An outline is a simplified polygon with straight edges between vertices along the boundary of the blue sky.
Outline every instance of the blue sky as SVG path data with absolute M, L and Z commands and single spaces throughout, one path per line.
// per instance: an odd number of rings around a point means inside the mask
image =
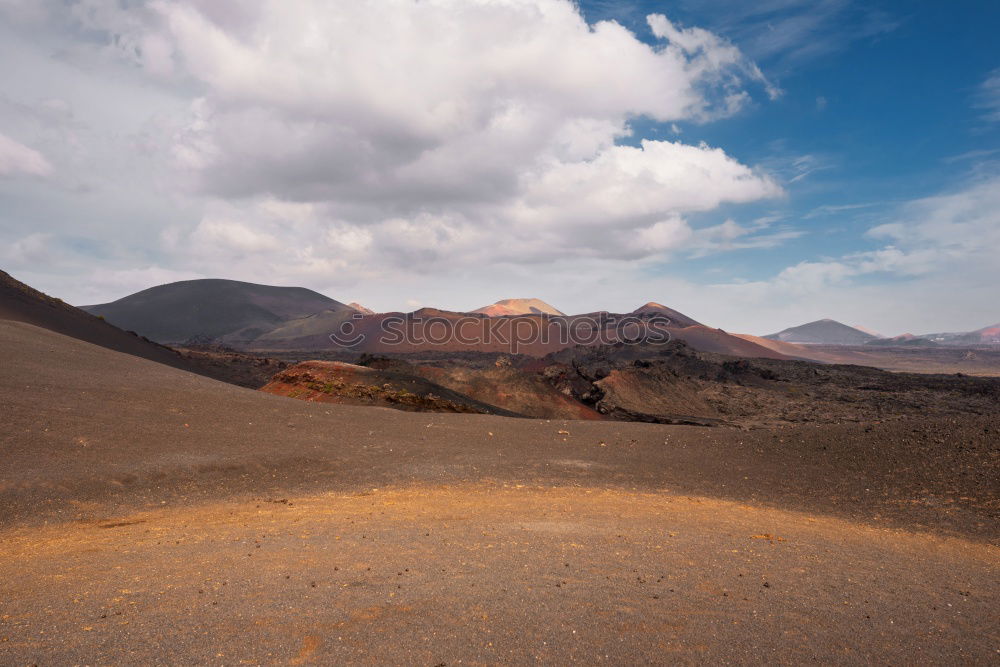
M 701 26 L 727 37 L 747 52 L 783 93 L 777 100 L 758 100 L 743 113 L 719 123 L 677 123 L 684 140 L 724 146 L 729 154 L 748 164 L 777 164 L 794 180 L 782 205 L 768 205 L 731 212 L 735 219 L 749 221 L 755 215 L 777 215 L 803 235 L 765 254 L 752 250 L 687 261 L 684 270 L 710 276 L 752 280 L 768 278 L 777 266 L 804 259 L 820 259 L 879 246 L 863 232 L 881 221 L 890 220 L 898 204 L 957 187 L 1000 162 L 1000 123 L 983 119 L 984 111 L 976 106 L 981 84 L 1000 63 L 996 39 L 1000 23 L 1000 2 L 797 2 L 790 0 L 751 3 L 720 0 L 680 2 L 580 2 L 588 20 L 615 20 L 628 26 L 647 42 L 656 42 L 644 19 L 650 13 L 665 12 L 681 24 Z M 638 136 L 670 136 L 670 124 L 637 122 Z M 804 159 L 800 169 L 787 163 L 797 157 Z M 1000 318 L 1000 312 L 984 313 L 985 320 Z M 740 16 L 751 4 L 758 13 Z
M 707 324 L 760 335 L 824 316 L 891 334 L 974 329 L 1000 321 L 995 259 L 1000 251 L 1000 53 L 995 46 L 1000 4 L 980 2 L 733 1 L 395 0 L 373 3 L 314 0 L 2 0 L 0 9 L 0 251 L 0 268 L 74 304 L 102 302 L 172 279 L 219 277 L 307 287 L 380 310 L 405 310 L 428 305 L 464 311 L 510 297 L 540 297 L 566 312 L 627 311 L 649 300 L 664 302 Z

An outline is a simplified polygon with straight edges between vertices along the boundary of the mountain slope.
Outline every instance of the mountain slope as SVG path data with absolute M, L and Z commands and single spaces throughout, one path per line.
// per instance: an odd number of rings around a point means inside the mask
M 966 332 L 952 332 L 932 333 L 923 335 L 922 337 L 936 343 L 953 346 L 993 344 L 1000 344 L 1000 322 L 974 331 Z
M 789 357 L 784 353 L 734 335 L 729 334 L 720 329 L 713 329 L 699 325 L 677 329 L 672 329 L 670 332 L 673 339 L 683 341 L 698 351 L 742 357 L 755 358 L 788 359 Z
M 486 403 L 441 385 L 415 374 L 332 361 L 306 361 L 277 374 L 260 390 L 272 394 L 317 402 L 351 405 L 386 407 L 409 411 L 478 414 L 489 414 L 517 417 L 522 415 Z
M 258 388 L 274 373 L 285 366 L 277 360 L 231 352 L 187 349 L 175 350 L 114 326 L 103 319 L 36 290 L 0 271 L 0 320 L 9 320 L 31 325 L 112 350 L 244 387 Z
M 937 344 L 924 337 L 919 337 L 909 333 L 905 333 L 897 336 L 880 338 L 865 343 L 870 346 L 895 347 L 904 346 L 915 347 L 926 347 L 937 346 Z
M 482 314 L 492 317 L 533 314 L 565 315 L 564 313 L 543 301 L 535 298 L 525 298 L 521 299 L 505 299 L 470 312 Z
M 194 338 L 227 339 L 235 342 L 251 340 L 289 320 L 306 316 L 323 310 L 354 311 L 346 305 L 306 288 L 269 286 L 222 279 L 203 279 L 177 282 L 153 287 L 109 303 L 82 307 L 88 312 L 105 317 L 109 322 L 125 329 L 132 330 L 159 342 L 183 342 Z
M 973 333 L 978 334 L 982 343 L 1000 343 L 1000 323 L 998 323 L 993 325 L 985 327 Z
M 806 347 L 795 344 L 748 334 L 730 334 L 736 337 L 748 341 L 784 355 L 790 358 L 806 359 L 820 361 L 836 361 L 835 359 Z
M 877 338 L 873 335 L 830 319 L 824 319 L 789 328 L 777 333 L 764 336 L 769 339 L 792 343 L 805 344 L 854 345 L 864 344 Z
M 375 311 L 368 308 L 357 302 L 352 302 L 347 305 L 351 308 L 363 314 L 370 315 L 375 314 Z
M 122 330 L 91 314 L 32 288 L 0 270 L 0 318 L 29 324 L 106 348 L 186 370 L 196 370 L 173 350 Z
M 576 344 L 597 344 L 619 340 L 618 336 L 630 334 L 630 328 L 617 329 L 622 317 L 603 313 L 555 318 L 545 315 L 519 315 L 494 319 L 488 316 L 473 321 L 465 314 L 429 309 L 422 309 L 411 314 L 395 313 L 361 316 L 354 312 L 328 311 L 287 322 L 254 340 L 248 347 L 257 350 L 343 350 L 333 339 L 357 341 L 347 348 L 355 352 L 384 353 L 408 353 L 432 351 L 436 353 L 516 353 L 539 357 Z M 719 330 L 697 325 L 679 328 L 672 325 L 668 327 L 671 338 L 683 340 L 696 349 L 735 356 L 787 359 L 783 354 Z M 566 330 L 576 332 L 576 337 L 567 337 Z
M 692 326 L 703 326 L 701 323 L 675 310 L 661 304 L 654 302 L 649 302 L 631 312 L 631 314 L 638 315 L 658 315 L 666 317 L 670 320 L 670 326 L 682 328 Z
M 885 338 L 886 336 L 879 332 L 867 327 L 859 325 L 850 325 L 854 328 L 858 330 L 871 335 L 877 338 Z

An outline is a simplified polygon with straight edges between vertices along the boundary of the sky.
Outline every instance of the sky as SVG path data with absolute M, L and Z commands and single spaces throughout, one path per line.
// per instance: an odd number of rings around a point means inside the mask
M 550 0 L 0 0 L 0 268 L 39 289 L 77 305 L 106 302 L 166 281 L 213 277 L 306 287 L 381 311 L 435 307 L 465 311 L 505 298 L 539 297 L 565 312 L 627 311 L 653 300 L 727 331 L 765 334 L 824 317 L 890 334 L 973 330 L 1000 321 L 1000 70 L 1000 3 L 816 0 L 554 1 Z

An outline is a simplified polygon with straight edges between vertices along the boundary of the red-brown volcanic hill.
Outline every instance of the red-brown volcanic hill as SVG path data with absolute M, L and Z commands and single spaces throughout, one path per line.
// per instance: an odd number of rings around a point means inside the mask
M 633 314 L 624 315 L 601 312 L 570 316 L 528 315 L 494 317 L 424 308 L 412 313 L 382 313 L 373 315 L 345 314 L 341 312 L 322 313 L 291 322 L 256 339 L 250 347 L 259 350 L 290 350 L 313 351 L 348 349 L 375 354 L 430 352 L 467 352 L 521 354 L 539 357 L 575 345 L 608 344 L 636 337 L 641 325 Z M 676 328 L 669 325 L 662 327 L 651 320 L 647 325 L 647 332 L 665 332 L 699 350 L 737 356 L 785 359 L 789 357 L 766 347 L 733 336 L 721 330 L 698 325 Z
M 519 299 L 505 299 L 470 312 L 482 314 L 492 317 L 537 314 L 564 315 L 564 313 L 538 298 L 521 298 Z
M 416 375 L 332 361 L 307 361 L 279 373 L 260 390 L 268 393 L 315 402 L 387 407 L 408 411 L 489 414 L 508 416 L 521 416 L 516 413 L 482 402 Z
M 567 337 L 559 333 L 566 328 L 566 318 L 532 315 L 493 318 L 480 314 L 470 314 L 424 308 L 412 313 L 391 312 L 367 315 L 326 312 L 290 322 L 256 339 L 251 345 L 252 349 L 317 351 L 345 349 L 367 353 L 457 352 L 520 353 L 541 356 L 564 345 L 560 342 Z
M 502 358 L 491 366 L 480 368 L 472 367 L 458 363 L 447 363 L 435 366 L 410 364 L 404 361 L 385 359 L 378 359 L 365 363 L 370 367 L 398 370 L 404 373 L 419 376 L 479 401 L 507 409 L 528 417 L 553 419 L 604 420 L 604 416 L 556 388 L 544 374 L 521 368 L 514 368 Z

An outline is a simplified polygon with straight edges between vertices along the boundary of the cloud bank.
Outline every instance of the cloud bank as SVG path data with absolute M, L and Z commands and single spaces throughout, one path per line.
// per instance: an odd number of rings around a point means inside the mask
M 646 17 L 642 38 L 615 22 L 587 23 L 570 0 L 394 0 L 339 2 L 312 0 L 74 0 L 45 2 L 2 0 L 0 52 L 12 74 L 0 99 L 0 237 L 4 267 L 77 303 L 109 299 L 165 280 L 218 275 L 261 282 L 308 285 L 346 301 L 361 297 L 382 308 L 398 308 L 408 301 L 471 308 L 503 296 L 535 294 L 569 309 L 631 305 L 664 300 L 714 324 L 754 329 L 791 311 L 837 316 L 837 304 L 858 303 L 875 280 L 904 281 L 934 294 L 945 266 L 981 277 L 993 275 L 981 247 L 997 249 L 990 183 L 904 206 L 863 238 L 869 248 L 839 256 L 781 259 L 768 279 L 714 284 L 708 273 L 685 280 L 667 272 L 674 258 L 718 258 L 721 252 L 786 245 L 807 232 L 759 204 L 782 206 L 783 188 L 825 165 L 808 156 L 795 164 L 747 165 L 720 147 L 684 141 L 678 129 L 670 141 L 632 131 L 649 119 L 668 124 L 714 123 L 781 95 L 739 48 L 715 33 L 656 14 Z M 974 100 L 986 117 L 994 110 L 990 74 Z M 735 207 L 756 204 L 747 223 Z M 874 311 L 871 325 L 892 330 Z
M 969 329 L 990 325 L 998 319 L 996 258 L 1000 253 L 1000 176 L 989 176 L 942 194 L 904 203 L 891 213 L 892 221 L 871 227 L 865 235 L 876 248 L 832 257 L 803 261 L 783 269 L 767 280 L 713 285 L 705 290 L 715 304 L 740 303 L 756 312 L 749 320 L 760 322 L 755 333 L 771 333 L 787 326 L 828 316 L 893 332 L 901 318 L 911 323 L 916 333 L 929 333 L 949 322 L 966 322 Z M 719 321 L 725 321 L 725 313 L 719 311 Z
M 662 14 L 647 19 L 658 41 L 650 46 L 614 21 L 587 24 L 569 0 L 389 0 L 333 3 L 316 0 L 159 0 L 125 4 L 109 0 L 71 2 L 71 14 L 52 12 L 45 20 L 59 24 L 104 62 L 134 68 L 149 84 L 185 101 L 185 112 L 159 115 L 136 144 L 173 169 L 159 183 L 198 204 L 203 214 L 160 230 L 161 248 L 186 270 L 210 270 L 221 261 L 232 271 L 286 278 L 368 270 L 372 265 L 424 273 L 442 265 L 527 264 L 573 258 L 644 260 L 685 246 L 695 235 L 686 216 L 723 205 L 780 197 L 783 190 L 771 176 L 738 162 L 719 148 L 666 141 L 629 142 L 632 119 L 709 121 L 738 112 L 755 93 L 777 94 L 754 64 L 732 44 L 704 30 L 676 27 Z

